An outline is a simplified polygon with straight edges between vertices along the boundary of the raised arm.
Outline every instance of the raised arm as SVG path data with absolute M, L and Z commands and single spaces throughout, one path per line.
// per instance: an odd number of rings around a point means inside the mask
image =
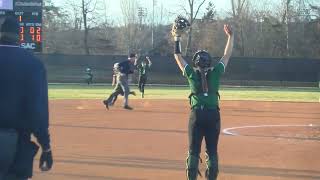
M 152 62 L 149 56 L 146 56 L 146 59 L 148 60 L 148 64 L 150 68 L 152 64 Z
M 228 63 L 232 53 L 234 41 L 234 35 L 232 30 L 230 26 L 228 25 L 224 25 L 224 30 L 226 34 L 228 37 L 227 43 L 225 49 L 223 57 L 222 56 L 221 60 L 224 64 L 225 66 L 226 67 Z
M 172 35 L 173 33 L 174 39 L 174 56 L 177 64 L 182 72 L 183 72 L 185 67 L 187 64 L 187 63 L 183 58 L 181 54 L 181 49 L 180 36 L 173 32 Z
M 135 58 L 134 63 L 135 68 L 138 64 L 138 58 L 139 57 Z

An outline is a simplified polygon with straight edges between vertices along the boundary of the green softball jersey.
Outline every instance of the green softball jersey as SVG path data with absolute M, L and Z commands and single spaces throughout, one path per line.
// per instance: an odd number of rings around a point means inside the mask
M 137 67 L 139 74 L 140 75 L 147 75 L 150 70 L 150 66 L 152 65 L 148 64 L 144 64 L 146 65 L 139 64 Z
M 207 77 L 208 89 L 209 91 L 207 96 L 204 95 L 204 93 L 198 93 L 202 91 L 201 81 L 201 77 L 200 74 L 189 65 L 185 66 L 183 75 L 187 78 L 191 92 L 190 100 L 191 108 L 198 108 L 202 107 L 211 108 L 215 108 L 219 105 L 218 100 L 218 94 L 220 83 L 220 78 L 222 74 L 223 74 L 225 70 L 225 66 L 222 61 L 216 65 L 214 69 L 208 72 Z

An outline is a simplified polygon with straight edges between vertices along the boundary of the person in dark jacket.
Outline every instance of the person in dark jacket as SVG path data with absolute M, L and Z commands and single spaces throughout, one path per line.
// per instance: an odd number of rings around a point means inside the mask
M 1 164 L 2 167 L 9 167 L 5 170 L 0 168 L 0 180 L 25 180 L 32 177 L 33 160 L 39 148 L 37 144 L 31 141 L 31 135 L 35 136 L 42 149 L 39 166 L 42 171 L 47 171 L 51 169 L 53 161 L 50 143 L 49 129 L 48 91 L 45 68 L 42 62 L 36 58 L 30 53 L 18 46 L 19 25 L 16 19 L 12 17 L 6 17 L 0 24 L 0 76 L 2 84 L 0 90 L 0 132 L 5 131 L 10 129 L 15 131 L 18 137 L 16 144 L 14 157 L 12 163 L 8 164 Z M 0 156 L 4 152 L 0 141 Z
M 116 81 L 116 84 L 114 89 L 110 96 L 107 99 L 103 100 L 103 103 L 108 110 L 109 108 L 109 106 L 113 104 L 114 97 L 118 95 L 118 89 L 121 88 L 124 93 L 124 103 L 123 108 L 129 110 L 133 110 L 133 108 L 132 107 L 128 105 L 128 97 L 130 93 L 130 91 L 128 79 L 129 75 L 134 73 L 134 65 L 137 60 L 137 55 L 133 53 L 131 53 L 128 58 L 128 60 L 123 61 L 119 63 L 116 63 L 114 69 L 115 76 L 113 77 L 113 81 L 117 80 Z

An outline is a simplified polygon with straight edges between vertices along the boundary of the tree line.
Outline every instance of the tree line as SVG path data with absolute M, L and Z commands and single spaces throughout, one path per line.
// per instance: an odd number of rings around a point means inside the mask
M 231 9 L 225 9 L 223 13 L 217 11 L 214 3 L 209 0 L 180 0 L 182 5 L 176 7 L 180 9 L 178 12 L 188 18 L 192 25 L 189 31 L 182 39 L 184 55 L 189 56 L 199 49 L 205 49 L 215 56 L 222 56 L 226 39 L 222 31 L 223 24 L 228 23 L 232 25 L 235 30 L 235 45 L 234 56 L 249 57 L 297 57 L 320 58 L 320 3 L 313 0 L 281 0 L 277 1 L 269 0 L 228 0 L 231 5 Z M 162 5 L 157 5 L 154 14 L 145 10 L 138 0 L 119 0 L 122 14 L 115 18 L 108 14 L 108 9 L 112 8 L 107 0 L 65 0 L 63 7 L 54 5 L 51 0 L 44 0 L 43 20 L 44 34 L 43 49 L 44 53 L 101 55 L 105 54 L 112 55 L 126 54 L 130 52 L 153 55 L 167 55 L 172 54 L 173 45 L 170 31 L 173 20 L 178 15 L 167 11 Z

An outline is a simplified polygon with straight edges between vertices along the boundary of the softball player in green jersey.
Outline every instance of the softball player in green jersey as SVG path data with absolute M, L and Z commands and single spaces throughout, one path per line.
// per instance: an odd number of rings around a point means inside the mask
M 144 98 L 144 88 L 147 81 L 148 73 L 150 70 L 150 68 L 152 64 L 150 57 L 146 56 L 146 59 L 142 60 L 141 64 L 136 65 L 137 69 L 139 73 L 139 78 L 138 87 L 141 94 L 141 97 Z
M 209 53 L 203 50 L 196 52 L 193 58 L 193 67 L 187 64 L 181 54 L 180 38 L 182 31 L 174 25 L 172 29 L 172 35 L 174 36 L 175 44 L 175 50 L 174 55 L 177 63 L 183 74 L 187 79 L 191 90 L 190 99 L 191 113 L 190 113 L 188 129 L 189 143 L 189 147 L 188 156 L 186 162 L 186 174 L 188 180 L 196 180 L 199 172 L 199 163 L 202 139 L 205 138 L 206 146 L 206 161 L 207 167 L 205 175 L 207 180 L 216 180 L 218 175 L 218 154 L 217 149 L 220 131 L 220 111 L 218 102 L 219 98 L 218 89 L 219 91 L 220 77 L 224 72 L 232 53 L 234 36 L 231 27 L 228 25 L 224 25 L 224 30 L 228 38 L 224 54 L 220 61 L 216 65 L 212 66 L 212 59 Z
M 93 83 L 93 74 L 91 68 L 87 67 L 89 68 L 86 68 L 86 73 L 85 71 L 86 75 L 86 83 L 89 85 Z

